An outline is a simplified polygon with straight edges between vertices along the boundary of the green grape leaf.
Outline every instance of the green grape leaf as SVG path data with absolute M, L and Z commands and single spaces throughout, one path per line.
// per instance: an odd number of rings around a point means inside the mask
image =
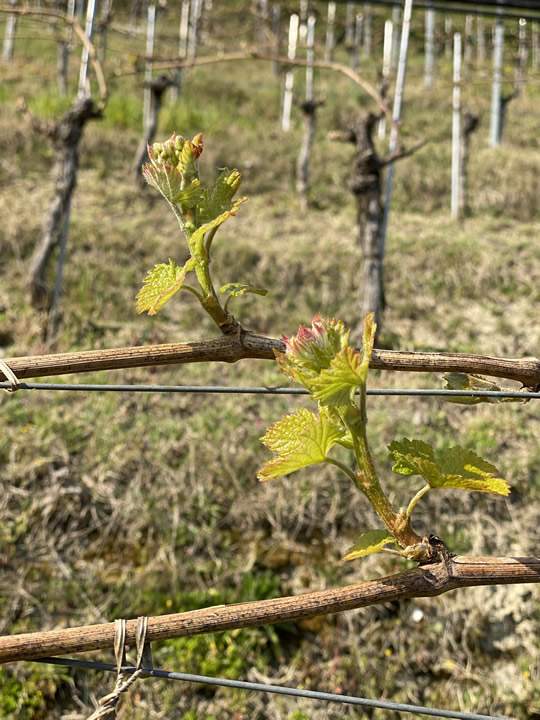
M 418 475 L 424 478 L 431 487 L 438 488 L 454 488 L 492 493 L 507 496 L 511 490 L 505 480 L 500 477 L 496 468 L 481 458 L 472 451 L 456 446 L 437 453 L 427 443 L 417 440 L 412 441 L 405 438 L 401 441 L 394 441 L 388 446 L 391 456 L 395 462 L 393 469 L 396 473 L 406 475 Z
M 344 405 L 350 402 L 356 388 L 365 384 L 365 376 L 362 372 L 362 355 L 356 351 L 353 347 L 347 346 L 337 353 L 330 363 L 330 368 L 321 371 L 318 377 L 314 378 L 310 381 L 313 397 L 322 405 Z
M 231 210 L 232 206 L 232 199 L 239 187 L 241 182 L 241 175 L 239 171 L 235 169 L 230 172 L 228 170 L 224 170 L 217 180 L 213 191 L 204 190 L 199 205 L 199 218 L 201 223 L 205 224 L 210 222 L 227 210 Z
M 381 552 L 384 545 L 391 542 L 399 546 L 394 536 L 387 530 L 374 529 L 361 534 L 356 540 L 353 546 L 348 550 L 347 554 L 343 559 L 348 561 L 363 557 L 373 553 Z
M 344 431 L 323 411 L 318 416 L 306 409 L 299 409 L 296 414 L 285 416 L 269 428 L 260 441 L 276 454 L 273 458 L 265 463 L 259 472 L 257 477 L 262 481 L 286 475 L 304 467 L 324 462 L 330 449 L 339 441 Z
M 458 372 L 452 373 L 445 373 L 444 378 L 446 385 L 445 389 L 454 390 L 483 390 L 499 392 L 503 392 L 506 390 L 493 382 L 478 375 Z M 443 399 L 448 402 L 472 405 L 483 403 L 488 403 L 497 404 L 505 402 L 525 402 L 520 398 L 475 397 L 473 396 L 448 396 Z
M 225 293 L 229 293 L 233 297 L 237 297 L 243 295 L 247 293 L 251 293 L 263 296 L 267 295 L 268 291 L 266 289 L 253 287 L 247 284 L 239 283 L 227 283 L 220 288 L 219 292 L 224 294 Z
M 143 165 L 142 172 L 146 182 L 159 191 L 168 202 L 172 203 L 176 202 L 175 197 L 181 192 L 182 176 L 178 169 L 174 165 L 167 163 L 160 164 L 148 163 Z
M 144 280 L 145 285 L 141 289 L 136 297 L 137 301 L 137 313 L 148 311 L 149 316 L 157 313 L 169 299 L 181 289 L 187 273 L 195 267 L 195 260 L 190 259 L 182 266 L 177 266 L 173 260 L 169 258 L 169 264 L 159 264 L 149 271 L 147 276 Z
M 204 239 L 205 234 L 210 230 L 218 227 L 230 217 L 235 215 L 241 203 L 245 202 L 248 198 L 242 197 L 234 202 L 231 207 L 231 208 L 223 212 L 209 221 L 201 225 L 194 231 L 189 239 L 190 246 L 195 246 Z

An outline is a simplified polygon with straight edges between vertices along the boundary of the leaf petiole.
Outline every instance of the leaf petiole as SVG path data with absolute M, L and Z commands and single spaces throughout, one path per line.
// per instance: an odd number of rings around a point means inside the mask
M 405 514 L 405 518 L 408 520 L 411 516 L 414 509 L 417 503 L 431 488 L 431 486 L 427 484 L 417 492 L 410 502 L 406 510 Z
M 357 475 L 350 467 L 339 461 L 329 457 L 327 457 L 326 460 L 327 463 L 332 464 L 342 470 L 353 482 L 356 485 L 358 481 Z
M 189 291 L 195 295 L 199 301 L 200 302 L 202 303 L 203 299 L 203 298 L 202 294 L 197 291 L 196 289 L 189 285 L 185 284 L 181 288 Z

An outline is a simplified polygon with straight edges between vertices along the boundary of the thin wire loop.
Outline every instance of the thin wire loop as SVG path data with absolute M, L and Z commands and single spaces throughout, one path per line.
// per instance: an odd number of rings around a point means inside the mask
M 11 387 L 3 387 L 8 392 L 14 392 L 21 389 L 21 384 L 19 380 L 13 371 L 8 365 L 5 361 L 0 358 L 0 369 L 9 382 Z

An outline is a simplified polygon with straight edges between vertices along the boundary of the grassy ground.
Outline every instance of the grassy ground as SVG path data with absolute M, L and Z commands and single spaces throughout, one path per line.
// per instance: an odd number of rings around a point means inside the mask
M 0 398 L 0 563 L 0 630 L 1 634 L 108 621 L 116 617 L 163 614 L 217 604 L 275 597 L 381 576 L 405 566 L 383 556 L 345 565 L 339 561 L 357 533 L 374 521 L 365 503 L 330 469 L 312 469 L 260 486 L 254 477 L 267 455 L 258 440 L 270 423 L 301 404 L 299 399 L 184 395 L 21 393 Z M 111 33 L 109 44 L 110 101 L 103 120 L 86 128 L 71 227 L 59 332 L 53 343 L 43 341 L 44 318 L 30 307 L 25 290 L 28 263 L 52 189 L 50 147 L 24 127 L 13 106 L 23 91 L 33 112 L 53 118 L 66 104 L 54 88 L 54 46 L 43 27 L 39 46 L 23 38 L 36 30 L 29 20 L 1 89 L 0 347 L 4 356 L 206 338 L 215 332 L 188 294 L 176 298 L 155 318 L 136 316 L 134 298 L 148 269 L 156 262 L 187 257 L 173 217 L 151 191 L 137 192 L 129 171 L 141 128 L 141 76 L 112 74 L 125 71 L 143 46 Z M 538 354 L 539 251 L 537 246 L 540 151 L 536 128 L 539 93 L 534 83 L 510 105 L 504 145 L 488 149 L 489 76 L 486 68 L 472 68 L 463 92 L 471 108 L 482 113 L 482 127 L 473 137 L 470 182 L 473 216 L 460 225 L 449 220 L 450 116 L 450 68 L 441 62 L 435 90 L 422 90 L 422 57 L 413 53 L 405 101 L 403 133 L 407 142 L 428 138 L 425 149 L 397 165 L 385 271 L 387 302 L 380 343 L 398 349 L 429 349 L 520 357 Z M 243 192 L 250 199 L 215 239 L 216 283 L 240 280 L 270 288 L 268 297 L 239 298 L 233 312 L 249 327 L 270 335 L 289 334 L 318 312 L 345 320 L 359 341 L 359 258 L 353 202 L 346 189 L 353 148 L 327 140 L 328 131 L 343 127 L 369 101 L 347 79 L 327 74 L 316 76 L 325 93 L 312 160 L 312 208 L 303 214 L 294 195 L 294 163 L 303 127 L 296 112 L 291 133 L 279 132 L 279 85 L 266 63 L 247 62 L 198 68 L 187 73 L 180 101 L 163 109 L 159 135 L 205 133 L 202 175 L 211 180 L 217 167 L 236 166 L 244 172 Z M 434 599 L 417 599 L 304 622 L 155 644 L 155 667 L 254 680 L 274 679 L 290 685 L 520 718 L 537 717 L 540 710 L 540 597 L 536 585 L 465 589 Z M 540 488 L 539 422 L 535 403 L 467 408 L 431 399 L 375 398 L 370 401 L 370 437 L 378 466 L 396 504 L 404 503 L 411 490 L 392 476 L 385 446 L 395 437 L 418 437 L 440 448 L 462 443 L 495 464 L 513 487 L 508 500 L 455 492 L 433 493 L 420 504 L 416 530 L 441 535 L 454 552 L 499 555 L 537 555 Z M 355 709 L 149 680 L 139 683 L 121 707 L 120 718 L 218 718 L 358 718 Z M 112 685 L 111 676 L 23 663 L 0 667 L 0 716 L 10 719 L 84 718 Z M 83 381 L 179 384 L 283 384 L 274 362 L 245 361 L 233 366 L 208 365 L 89 374 Z M 438 387 L 440 378 L 372 372 L 373 387 Z M 237 18 L 223 18 L 208 43 L 226 46 Z M 365 60 L 363 74 L 375 82 L 375 64 Z M 395 716 L 375 709 L 368 716 L 376 720 Z M 111 662 L 111 652 L 90 655 Z

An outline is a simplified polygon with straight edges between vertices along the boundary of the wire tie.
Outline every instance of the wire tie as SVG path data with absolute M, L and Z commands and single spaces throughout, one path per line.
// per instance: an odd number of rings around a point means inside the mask
M 113 720 L 116 716 L 116 709 L 119 701 L 122 694 L 127 692 L 131 685 L 144 673 L 143 669 L 139 665 L 142 660 L 143 652 L 140 650 L 140 661 L 139 658 L 139 644 L 137 647 L 138 651 L 137 660 L 138 665 L 134 673 L 125 673 L 122 668 L 127 665 L 126 656 L 126 619 L 117 619 L 115 622 L 115 629 L 114 648 L 116 660 L 117 674 L 116 682 L 113 691 L 101 699 L 98 708 L 87 720 Z M 140 635 L 144 641 L 146 633 L 146 626 L 141 622 L 141 628 Z M 139 621 L 138 619 L 137 632 L 137 639 L 139 636 Z
M 6 378 L 11 384 L 11 388 L 4 388 L 8 392 L 15 392 L 21 388 L 21 384 L 19 380 L 15 374 L 5 361 L 0 358 L 0 369 L 3 373 Z
M 150 677 L 153 666 L 151 643 L 146 641 L 146 637 L 148 626 L 148 616 L 141 616 L 137 618 L 136 639 L 137 656 L 136 665 L 137 671 L 141 670 L 140 677 L 145 678 Z

